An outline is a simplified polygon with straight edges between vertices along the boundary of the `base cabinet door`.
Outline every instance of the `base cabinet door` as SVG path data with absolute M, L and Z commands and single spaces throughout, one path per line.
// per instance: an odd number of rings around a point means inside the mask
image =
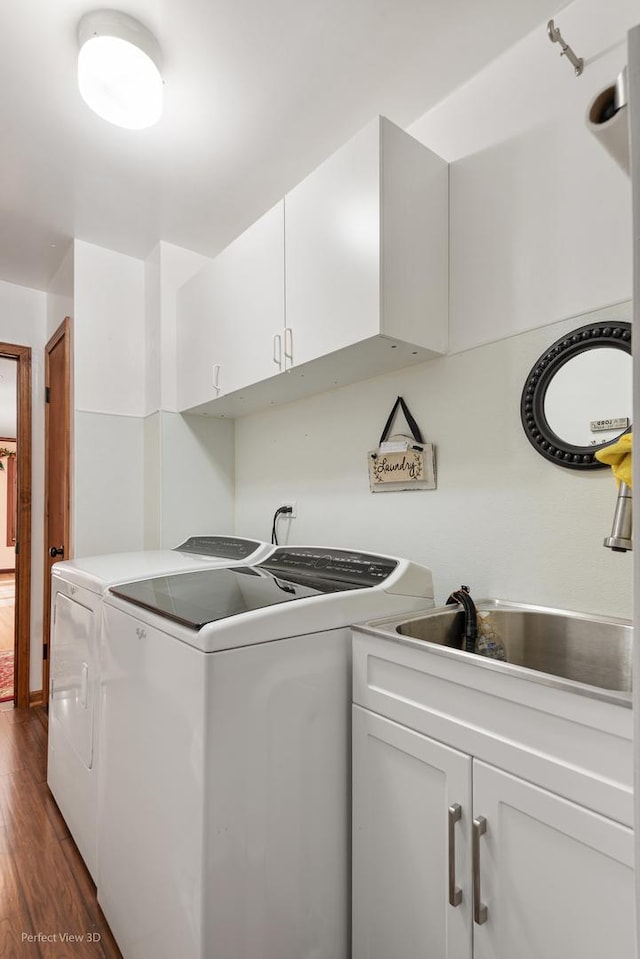
M 362 708 L 353 706 L 353 959 L 587 959 L 635 959 L 633 830 L 593 811 Z
M 475 959 L 602 959 L 606 956 L 628 959 L 635 957 L 634 925 L 633 831 L 567 800 L 474 759 L 473 766 L 474 852 L 477 856 L 476 906 L 473 937 Z
M 470 860 L 471 757 L 435 742 L 396 723 L 355 706 L 353 710 L 353 959 L 470 959 L 472 952 Z

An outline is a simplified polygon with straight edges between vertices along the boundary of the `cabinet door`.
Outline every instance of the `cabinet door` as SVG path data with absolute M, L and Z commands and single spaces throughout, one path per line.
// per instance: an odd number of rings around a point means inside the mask
M 284 200 L 280 202 L 257 221 L 220 254 L 217 280 L 215 324 L 218 338 L 217 361 L 220 365 L 220 393 L 229 393 L 272 376 L 284 368 Z
M 486 908 L 486 920 L 481 924 L 474 923 L 474 959 L 602 959 L 605 955 L 625 959 L 634 958 L 634 898 L 632 830 L 615 822 L 481 762 L 473 760 L 474 823 L 486 819 L 486 832 L 478 837 L 480 901 Z
M 284 204 L 282 200 L 242 234 L 209 265 L 181 288 L 178 297 L 178 401 L 180 410 L 188 409 L 267 378 L 283 369 L 284 297 Z
M 379 190 L 380 125 L 377 119 L 365 128 L 296 187 L 285 197 L 286 261 L 286 325 L 291 330 L 293 364 L 298 365 L 378 334 L 380 330 L 380 211 Z
M 353 959 L 468 959 L 471 955 L 471 934 L 470 843 L 471 758 L 354 705 L 353 710 Z M 462 893 L 450 900 L 449 886 L 455 864 L 455 887 Z M 454 804 L 459 804 L 461 816 L 457 821 L 449 809 L 457 811 Z M 454 847 L 450 858 L 449 831 Z
M 217 303 L 219 264 L 217 258 L 181 287 L 177 296 L 177 375 L 178 407 L 180 411 L 187 410 L 216 398 L 219 394 L 221 335 L 216 318 L 219 312 Z

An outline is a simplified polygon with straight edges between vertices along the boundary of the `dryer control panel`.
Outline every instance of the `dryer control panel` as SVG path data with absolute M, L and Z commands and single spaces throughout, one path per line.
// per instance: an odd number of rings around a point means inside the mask
M 297 547 L 285 547 L 277 549 L 264 561 L 256 566 L 274 573 L 294 573 L 335 580 L 363 587 L 377 585 L 387 579 L 397 567 L 397 561 L 386 557 L 349 550 Z
M 263 544 L 259 542 L 237 537 L 212 535 L 212 536 L 191 536 L 182 544 L 174 549 L 175 551 L 239 561 L 249 557 Z

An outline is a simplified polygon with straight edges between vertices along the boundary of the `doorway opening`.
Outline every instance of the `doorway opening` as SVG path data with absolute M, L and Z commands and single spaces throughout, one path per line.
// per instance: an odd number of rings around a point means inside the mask
M 30 706 L 29 681 L 31 569 L 31 348 L 0 342 L 0 701 L 20 706 Z
M 15 631 L 15 566 L 17 482 L 17 360 L 0 357 L 0 703 L 14 701 L 14 673 L 16 640 Z

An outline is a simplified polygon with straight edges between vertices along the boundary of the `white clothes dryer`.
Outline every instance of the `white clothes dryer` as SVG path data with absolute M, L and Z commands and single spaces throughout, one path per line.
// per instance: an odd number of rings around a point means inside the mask
M 125 959 L 348 959 L 349 948 L 350 752 L 351 669 L 349 625 L 380 616 L 434 605 L 431 571 L 405 560 L 340 549 L 285 547 L 256 565 L 167 576 L 112 588 L 106 596 L 102 652 L 102 746 L 100 788 L 98 899 Z
M 262 542 L 229 536 L 194 536 L 175 549 L 121 553 L 74 559 L 55 564 L 52 569 L 48 759 L 47 782 L 92 877 L 97 879 L 97 773 L 99 762 L 98 698 L 99 684 L 99 643 L 104 592 L 113 584 L 171 572 L 189 571 L 259 560 L 274 549 Z

